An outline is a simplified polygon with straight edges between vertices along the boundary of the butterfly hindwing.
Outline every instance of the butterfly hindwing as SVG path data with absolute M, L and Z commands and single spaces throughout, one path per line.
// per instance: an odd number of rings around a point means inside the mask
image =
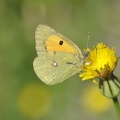
M 45 83 L 51 85 L 56 84 L 61 82 L 78 72 L 80 72 L 81 68 L 81 63 L 79 63 L 79 59 L 74 56 L 74 54 L 72 57 L 71 53 L 58 52 L 54 53 L 52 52 L 48 52 L 50 53 L 43 54 L 35 59 L 34 62 L 34 69 L 38 77 Z M 61 57 L 62 55 L 62 59 Z

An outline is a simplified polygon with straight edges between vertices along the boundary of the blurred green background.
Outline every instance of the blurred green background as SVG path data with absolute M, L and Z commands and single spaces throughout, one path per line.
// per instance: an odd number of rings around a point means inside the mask
M 91 33 L 89 45 L 90 49 L 99 42 L 109 43 L 107 44 L 114 47 L 119 57 L 120 55 L 120 13 L 120 0 L 54 0 L 1 0 L 0 3 L 0 56 L 1 54 L 0 63 L 0 120 L 89 120 L 114 120 L 118 118 L 111 100 L 103 98 L 100 95 L 96 85 L 89 81 L 82 82 L 80 77 L 76 75 L 61 83 L 57 85 L 52 86 L 48 86 L 41 82 L 38 78 L 34 72 L 33 67 L 33 61 L 36 56 L 34 34 L 36 28 L 38 24 L 44 24 L 48 25 L 61 33 L 76 43 L 80 48 L 82 50 L 86 48 L 88 33 L 89 31 Z M 119 75 L 120 64 L 118 64 L 115 74 Z

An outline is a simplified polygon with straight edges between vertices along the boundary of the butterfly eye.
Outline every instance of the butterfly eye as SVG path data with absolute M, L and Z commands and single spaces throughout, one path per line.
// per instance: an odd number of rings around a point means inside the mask
M 59 45 L 62 45 L 63 43 L 62 39 L 60 42 L 59 40 Z

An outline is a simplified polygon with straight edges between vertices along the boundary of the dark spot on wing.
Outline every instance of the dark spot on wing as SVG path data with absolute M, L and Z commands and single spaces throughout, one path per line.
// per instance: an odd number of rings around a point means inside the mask
M 72 62 L 67 62 L 67 64 L 75 64 Z
M 63 40 L 59 41 L 59 45 L 63 45 L 63 41 L 61 41 Z
M 56 51 L 53 51 L 54 54 L 56 54 Z
M 75 65 L 76 67 L 77 63 L 72 62 L 68 62 L 65 64 Z

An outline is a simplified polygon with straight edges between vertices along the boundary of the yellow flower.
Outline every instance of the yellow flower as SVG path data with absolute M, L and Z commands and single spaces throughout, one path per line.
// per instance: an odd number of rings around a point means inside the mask
M 102 77 L 106 78 L 104 77 L 106 77 L 113 72 L 114 68 L 115 69 L 118 59 L 115 55 L 115 52 L 113 48 L 109 48 L 106 44 L 100 43 L 91 51 L 90 52 L 88 59 L 87 57 L 86 60 L 83 66 L 83 70 L 84 72 L 79 76 L 84 78 L 82 80 L 92 79 Z
M 110 98 L 114 97 L 118 95 L 120 91 L 120 83 L 118 79 L 118 78 L 113 75 L 113 72 L 117 64 L 117 62 L 119 58 L 117 57 L 116 57 L 114 49 L 109 47 L 105 44 L 101 43 L 98 43 L 98 45 L 94 47 L 95 48 L 91 51 L 89 51 L 89 55 L 86 59 L 84 64 L 83 65 L 83 73 L 80 74 L 80 77 L 82 77 L 82 80 L 86 80 L 90 79 L 94 80 L 95 78 L 99 78 L 100 80 L 99 85 L 102 93 L 109 98 Z M 105 89 L 108 88 L 110 89 Z

